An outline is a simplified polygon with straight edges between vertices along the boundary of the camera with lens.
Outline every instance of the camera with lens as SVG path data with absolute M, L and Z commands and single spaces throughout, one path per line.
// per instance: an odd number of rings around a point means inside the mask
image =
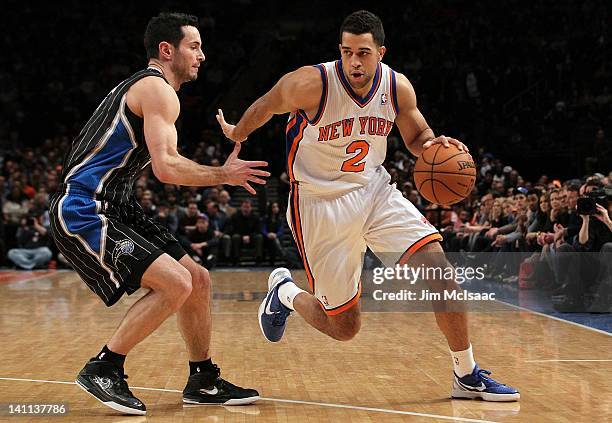
M 609 200 L 612 199 L 612 189 L 607 187 L 605 188 L 597 188 L 593 190 L 588 194 L 578 198 L 577 203 L 577 213 L 583 215 L 593 215 L 597 213 L 596 205 L 598 204 L 607 209 Z

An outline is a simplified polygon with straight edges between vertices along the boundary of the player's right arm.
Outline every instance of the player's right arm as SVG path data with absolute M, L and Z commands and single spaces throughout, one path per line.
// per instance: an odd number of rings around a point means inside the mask
M 233 125 L 226 122 L 221 108 L 216 116 L 226 137 L 237 143 L 244 142 L 252 132 L 266 123 L 275 115 L 303 110 L 307 112 L 318 110 L 323 85 L 320 72 L 317 68 L 310 66 L 305 66 L 283 76 L 272 89 L 253 103 L 245 112 L 238 124 Z
M 141 80 L 132 86 L 128 94 L 128 105 L 132 111 L 144 119 L 144 133 L 151 159 L 154 174 L 163 183 L 191 186 L 206 186 L 222 184 L 238 185 L 242 186 L 254 195 L 255 191 L 249 183 L 265 184 L 265 180 L 259 177 L 269 177 L 270 173 L 256 168 L 266 166 L 268 162 L 260 161 L 250 162 L 236 158 L 241 147 L 237 144 L 224 165 L 220 167 L 214 167 L 201 165 L 180 155 L 177 150 L 177 134 L 175 123 L 180 111 L 180 104 L 177 96 L 173 88 L 160 78 L 150 77 Z

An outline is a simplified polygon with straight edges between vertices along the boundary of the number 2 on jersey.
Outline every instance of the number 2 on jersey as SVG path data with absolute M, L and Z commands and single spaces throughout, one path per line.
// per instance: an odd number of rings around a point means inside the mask
M 370 147 L 368 143 L 364 140 L 356 140 L 347 146 L 346 151 L 347 154 L 352 154 L 356 152 L 358 153 L 349 159 L 343 162 L 341 169 L 341 171 L 346 172 L 362 172 L 365 167 L 365 162 L 358 163 L 361 161 L 367 156 Z

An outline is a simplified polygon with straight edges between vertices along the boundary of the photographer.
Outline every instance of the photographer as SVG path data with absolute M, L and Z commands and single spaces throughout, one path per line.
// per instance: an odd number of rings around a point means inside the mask
M 46 267 L 52 257 L 52 253 L 48 246 L 49 245 L 48 230 L 40 223 L 40 217 L 29 216 L 21 219 L 20 226 L 17 230 L 16 237 L 18 248 L 13 248 L 8 251 L 8 257 L 19 269 L 30 270 L 36 267 Z
M 607 208 L 611 195 L 607 191 L 592 183 L 584 188 L 585 195 L 577 200 L 577 211 L 583 221 L 577 237 L 572 246 L 565 244 L 559 247 L 559 253 L 571 253 L 559 258 L 557 273 L 565 278 L 561 291 L 562 295 L 553 299 L 554 307 L 560 311 L 582 311 L 587 305 L 589 310 L 595 312 L 610 311 L 612 282 L 610 279 L 612 275 L 612 222 Z M 590 253 L 585 255 L 574 254 L 577 252 Z

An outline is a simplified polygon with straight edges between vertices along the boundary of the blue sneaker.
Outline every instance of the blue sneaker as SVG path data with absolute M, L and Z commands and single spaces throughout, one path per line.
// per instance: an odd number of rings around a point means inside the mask
M 520 395 L 516 389 L 500 383 L 488 377 L 491 373 L 490 371 L 481 369 L 476 365 L 472 373 L 460 378 L 455 373 L 451 397 L 454 398 L 467 398 L 469 399 L 480 398 L 486 401 L 519 401 Z
M 286 325 L 286 320 L 292 310 L 281 303 L 278 294 L 278 288 L 286 282 L 294 282 L 288 269 L 284 268 L 276 268 L 270 275 L 268 281 L 268 293 L 260 305 L 258 314 L 260 327 L 263 334 L 268 341 L 272 342 L 276 342 L 280 341 L 284 333 Z

